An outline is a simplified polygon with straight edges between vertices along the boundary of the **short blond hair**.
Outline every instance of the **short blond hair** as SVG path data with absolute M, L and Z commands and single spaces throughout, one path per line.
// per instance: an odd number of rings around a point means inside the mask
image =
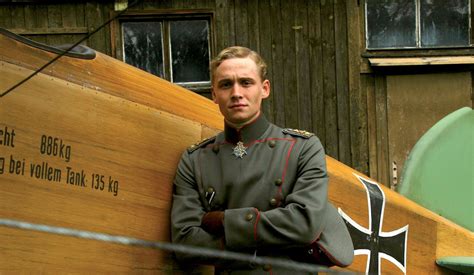
M 246 58 L 248 57 L 253 60 L 256 64 L 262 81 L 267 80 L 267 66 L 265 62 L 261 56 L 256 52 L 248 48 L 239 46 L 231 46 L 223 50 L 212 60 L 210 65 L 211 69 L 211 78 L 213 82 L 215 72 L 218 66 L 225 60 L 236 58 Z

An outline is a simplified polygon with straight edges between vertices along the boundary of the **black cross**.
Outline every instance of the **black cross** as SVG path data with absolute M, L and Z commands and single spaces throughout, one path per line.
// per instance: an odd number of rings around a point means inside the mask
M 359 180 L 364 184 L 368 195 L 369 213 L 369 229 L 362 227 L 340 210 L 353 241 L 355 251 L 360 250 L 361 254 L 368 254 L 368 264 L 366 270 L 367 274 L 380 274 L 380 257 L 385 258 L 395 264 L 406 274 L 406 245 L 408 225 L 392 232 L 381 232 L 385 203 L 385 196 L 381 188 L 376 184 L 356 175 Z

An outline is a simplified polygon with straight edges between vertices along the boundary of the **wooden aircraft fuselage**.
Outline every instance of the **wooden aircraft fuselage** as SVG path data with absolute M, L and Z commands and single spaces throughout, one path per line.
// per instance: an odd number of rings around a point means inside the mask
M 173 178 L 180 155 L 188 146 L 223 129 L 223 119 L 214 103 L 191 92 L 105 55 L 97 53 L 93 60 L 64 56 L 41 72 L 0 99 L 0 218 L 131 237 L 145 240 L 169 242 L 169 215 Z M 448 271 L 437 266 L 434 261 L 441 256 L 474 256 L 474 240 L 473 233 L 433 213 L 328 156 L 328 169 L 330 177 L 329 197 L 346 221 L 354 241 L 356 257 L 354 263 L 347 269 L 352 271 L 403 274 L 440 274 Z M 0 273 L 23 271 L 58 272 L 166 272 L 178 269 L 171 254 L 160 250 L 122 245 L 53 234 L 0 226 Z M 4 92 L 55 57 L 55 53 L 25 43 L 3 33 L 0 37 L 0 93 Z

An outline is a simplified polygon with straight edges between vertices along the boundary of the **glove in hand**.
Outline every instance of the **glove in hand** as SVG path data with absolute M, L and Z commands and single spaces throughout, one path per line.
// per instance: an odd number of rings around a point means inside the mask
M 296 261 L 300 262 L 304 262 L 313 264 L 322 265 L 330 267 L 335 265 L 319 247 L 316 241 L 311 244 L 305 247 L 301 248 L 294 248 L 294 252 L 293 250 L 290 257 L 291 258 Z
M 201 223 L 201 227 L 207 232 L 213 235 L 218 236 L 223 236 L 224 234 L 224 211 L 213 211 L 206 213 L 203 217 Z

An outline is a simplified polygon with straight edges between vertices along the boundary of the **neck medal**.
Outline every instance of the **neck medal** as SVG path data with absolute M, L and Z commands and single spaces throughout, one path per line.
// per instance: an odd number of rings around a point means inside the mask
M 239 141 L 235 147 L 233 149 L 233 155 L 239 158 L 243 158 L 243 156 L 247 154 L 246 149 L 248 148 L 244 146 L 243 142 Z

